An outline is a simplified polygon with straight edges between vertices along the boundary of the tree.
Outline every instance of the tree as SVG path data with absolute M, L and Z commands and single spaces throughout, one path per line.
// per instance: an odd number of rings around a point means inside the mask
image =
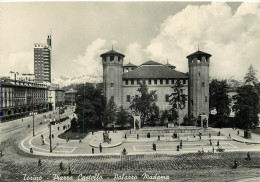
M 118 124 L 122 126 L 122 129 L 126 124 L 131 123 L 132 119 L 132 116 L 122 107 L 124 106 L 120 106 L 119 110 L 116 114 L 116 124 Z
M 228 94 L 230 88 L 226 80 L 220 80 L 214 79 L 210 82 L 209 87 L 209 105 L 210 111 L 216 109 L 217 113 L 213 118 L 214 118 L 214 121 L 219 127 L 223 127 L 223 124 L 228 122 L 228 117 L 231 111 L 230 106 L 231 100 Z
M 72 131 L 72 132 L 76 132 L 77 130 L 78 124 L 77 120 L 73 117 L 71 120 L 71 127 L 70 127 Z
M 135 112 L 139 112 L 142 124 L 142 125 L 148 121 L 149 117 L 152 116 L 153 111 L 156 107 L 155 108 L 156 103 L 155 102 L 155 94 L 157 92 L 153 90 L 149 92 L 147 86 L 144 79 L 141 83 L 140 81 L 140 86 L 137 90 L 140 94 L 142 96 L 138 96 L 134 98 L 131 102 L 130 107 L 131 110 L 135 110 Z
M 237 94 L 233 96 L 234 102 L 233 110 L 235 111 L 236 115 L 236 121 L 238 121 L 239 128 L 240 127 L 241 127 L 245 129 L 249 128 L 253 126 L 257 126 L 259 121 L 258 115 L 260 111 L 260 104 L 259 106 L 260 99 L 258 94 L 257 91 L 253 85 L 243 85 L 237 89 Z
M 245 84 L 250 84 L 255 86 L 258 82 L 258 79 L 256 77 L 257 70 L 254 69 L 252 65 L 251 64 L 248 70 L 248 74 L 247 72 L 246 75 L 244 78 Z
M 76 98 L 76 104 L 75 115 L 76 113 L 78 118 L 77 123 L 78 126 L 82 132 L 86 132 L 87 128 L 96 128 L 101 127 L 102 117 L 105 107 L 106 103 L 106 99 L 105 98 L 102 94 L 101 90 L 96 89 L 91 83 L 87 83 L 79 85 L 78 86 L 77 88 L 78 92 Z
M 169 96 L 170 98 L 170 102 L 171 108 L 170 110 L 173 121 L 175 121 L 179 120 L 179 110 L 181 109 L 182 110 L 185 108 L 187 99 L 185 94 L 184 94 L 182 89 L 182 85 L 179 79 L 178 79 L 173 87 L 172 87 L 174 92 Z M 180 125 L 180 121 L 179 121 L 179 125 Z
M 116 120 L 116 105 L 112 98 L 110 98 L 110 99 L 106 106 L 104 114 L 104 118 L 103 123 L 104 123 L 104 127 L 107 127 L 109 123 L 110 124 L 111 124 L 115 122 Z

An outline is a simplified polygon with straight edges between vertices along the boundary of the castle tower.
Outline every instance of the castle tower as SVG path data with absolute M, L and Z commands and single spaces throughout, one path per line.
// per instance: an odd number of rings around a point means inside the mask
M 122 85 L 123 63 L 123 58 L 126 56 L 122 54 L 117 52 L 112 49 L 112 50 L 103 54 L 101 54 L 103 66 L 103 72 L 104 92 L 108 102 L 110 98 L 112 98 L 117 106 L 118 107 L 122 105 Z
M 188 98 L 188 111 L 189 117 L 192 116 L 197 117 L 201 114 L 205 114 L 205 115 L 209 116 L 209 67 L 210 59 L 211 55 L 209 54 L 198 50 L 198 51 L 186 57 L 188 58 L 189 71 Z

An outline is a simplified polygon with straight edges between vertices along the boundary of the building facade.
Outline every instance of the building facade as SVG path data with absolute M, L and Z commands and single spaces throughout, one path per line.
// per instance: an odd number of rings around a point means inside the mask
M 130 63 L 124 66 L 123 65 L 123 61 L 124 55 L 113 50 L 108 52 L 101 55 L 103 67 L 104 93 L 107 99 L 113 99 L 115 103 L 118 107 L 122 105 L 123 107 L 131 112 L 129 108 L 132 99 L 138 95 L 137 89 L 140 87 L 139 82 L 145 81 L 149 91 L 154 90 L 156 91 L 155 99 L 156 103 L 160 110 L 168 110 L 172 107 L 169 103 L 170 95 L 174 92 L 173 87 L 178 80 L 182 83 L 181 92 L 187 96 L 187 103 L 185 108 L 179 111 L 179 119 L 182 123 L 184 116 L 191 116 L 197 117 L 202 114 L 209 116 L 209 59 L 211 55 L 203 52 L 199 51 L 187 56 L 189 64 L 189 75 L 175 70 L 176 67 L 168 63 L 164 65 L 154 61 L 148 61 L 138 66 L 134 65 Z
M 51 106 L 51 110 L 55 109 L 54 110 L 63 108 L 65 105 L 65 90 L 53 88 L 50 88 L 48 94 L 48 98 Z
M 31 115 L 34 113 L 40 113 L 48 111 L 48 97 L 47 99 L 48 93 L 48 89 L 47 85 L 35 83 L 36 82 L 29 82 L 17 80 L 6 79 L 2 79 L 1 82 L 1 121 L 11 120 L 20 118 Z
M 39 83 L 47 82 L 51 82 L 51 42 L 51 36 L 50 34 L 47 38 L 47 44 L 40 44 L 36 43 L 34 47 L 34 69 L 35 81 Z
M 77 91 L 78 90 L 71 89 L 70 90 L 65 92 L 65 105 L 75 105 L 76 102 L 75 102 Z

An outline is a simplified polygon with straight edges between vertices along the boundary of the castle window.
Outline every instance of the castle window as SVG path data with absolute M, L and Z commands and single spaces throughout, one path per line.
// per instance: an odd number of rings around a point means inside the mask
M 104 62 L 106 62 L 106 58 L 104 57 L 102 58 Z
M 154 83 L 156 86 L 157 84 L 157 80 L 155 78 Z
M 169 84 L 169 80 L 167 78 L 166 80 L 166 84 Z
M 118 55 L 118 61 L 119 63 L 121 59 Z
M 114 56 L 110 56 L 110 61 L 113 61 L 114 60 Z
M 125 80 L 126 85 L 128 85 L 128 80 Z
M 172 84 L 174 84 L 174 79 L 171 79 Z
M 131 85 L 134 85 L 134 80 L 131 80 Z
M 184 78 L 183 80 L 183 84 L 186 84 L 186 80 Z
M 154 95 L 154 101 L 157 101 L 157 95 Z
M 207 102 L 207 96 L 205 96 L 205 102 Z
M 130 95 L 127 95 L 127 102 L 130 102 Z
M 160 79 L 160 84 L 163 84 L 163 79 Z
M 202 87 L 205 87 L 205 82 L 202 82 Z
M 113 87 L 113 83 L 111 83 L 111 87 Z
M 137 81 L 138 86 L 139 85 L 141 84 L 141 83 L 139 79 Z
M 151 85 L 151 79 L 149 79 L 148 82 L 149 85 Z
M 165 96 L 165 102 L 169 102 L 169 95 L 167 93 Z

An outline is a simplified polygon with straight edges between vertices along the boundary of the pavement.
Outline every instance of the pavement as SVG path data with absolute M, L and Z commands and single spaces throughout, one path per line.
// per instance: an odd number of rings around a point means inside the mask
M 198 137 L 193 138 L 193 137 L 182 136 L 178 139 L 174 139 L 171 137 L 161 137 L 159 141 L 157 137 L 146 138 L 145 136 L 138 139 L 131 137 L 125 138 L 125 133 L 130 132 L 122 130 L 115 133 L 110 132 L 111 143 L 103 143 L 103 131 L 95 132 L 93 136 L 91 132 L 80 142 L 77 140 L 71 140 L 67 142 L 65 139 L 61 139 L 56 136 L 65 131 L 62 130 L 63 125 L 67 125 L 71 122 L 68 120 L 60 124 L 56 125 L 52 125 L 52 134 L 54 134 L 54 138 L 52 140 L 52 148 L 53 150 L 50 154 L 49 128 L 46 128 L 41 131 L 39 131 L 35 137 L 29 136 L 21 141 L 20 148 L 29 154 L 30 148 L 31 146 L 34 150 L 33 154 L 47 156 L 62 156 L 66 157 L 75 156 L 84 156 L 121 155 L 121 151 L 125 148 L 128 154 L 171 154 L 175 155 L 189 153 L 196 153 L 200 150 L 207 152 L 212 152 L 214 147 L 215 153 L 218 146 L 215 145 L 219 142 L 221 148 L 224 148 L 226 152 L 241 151 L 260 151 L 259 145 L 257 145 L 259 136 L 255 134 L 252 134 L 252 139 L 245 139 L 240 135 L 235 134 L 237 131 L 230 128 L 225 128 L 221 129 L 215 128 L 211 128 L 205 132 L 200 141 Z M 221 132 L 221 136 L 211 136 L 211 138 L 205 134 L 209 131 L 216 132 Z M 183 142 L 183 148 L 179 151 L 175 150 L 180 143 L 181 139 Z M 152 148 L 152 143 L 157 144 L 157 149 L 155 152 Z M 44 135 L 45 145 L 42 145 L 41 133 Z M 103 150 L 101 153 L 98 148 L 100 143 L 102 143 Z M 210 138 L 212 142 L 212 146 L 208 144 Z M 94 147 L 94 155 L 92 152 L 92 147 Z M 251 145 L 249 147 L 249 140 Z M 60 131 L 58 128 L 59 125 Z M 229 136 L 230 133 L 231 139 Z
M 250 144 L 260 144 L 260 135 L 253 133 L 251 133 L 252 138 L 248 139 L 244 138 L 244 130 L 240 129 L 224 128 L 218 129 L 220 128 L 212 128 L 213 130 L 218 132 L 219 131 L 223 134 L 228 137 L 230 133 L 230 135 L 232 140 L 239 142 Z M 239 135 L 238 133 L 239 130 Z

